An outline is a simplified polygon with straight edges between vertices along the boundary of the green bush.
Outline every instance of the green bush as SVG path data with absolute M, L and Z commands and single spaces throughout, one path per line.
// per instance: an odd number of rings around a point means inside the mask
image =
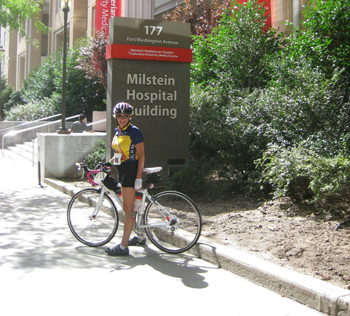
M 25 104 L 19 104 L 13 107 L 8 111 L 5 110 L 6 118 L 7 121 L 31 121 L 39 119 L 45 117 L 51 116 L 55 114 L 58 114 L 57 109 L 57 104 L 54 103 L 52 99 L 45 98 L 36 102 L 33 101 Z
M 263 176 L 265 181 L 271 185 L 274 190 L 273 193 L 274 198 L 284 196 L 288 196 L 298 199 L 309 199 L 313 201 L 327 200 L 335 196 L 339 196 L 349 201 L 350 173 L 350 156 L 345 156 L 341 153 L 333 157 L 325 157 L 310 149 L 306 143 L 303 143 L 289 148 L 285 148 L 272 144 L 264 154 L 262 159 L 256 161 L 263 169 Z
M 9 101 L 14 89 L 13 90 L 13 86 L 9 84 L 10 85 L 6 85 L 6 88 L 1 91 L 1 110 L 0 117 L 3 118 L 4 116 L 4 110 L 8 110 L 7 106 L 4 105 Z
M 312 177 L 310 183 L 310 187 L 316 195 L 316 200 L 325 199 L 330 199 L 334 197 L 340 197 L 341 199 L 349 201 L 350 195 L 349 189 L 350 187 L 350 157 L 339 153 L 336 157 L 327 158 L 323 157 L 316 162 L 315 163 L 315 168 L 312 173 Z
M 98 143 L 93 152 L 85 157 L 84 159 L 84 163 L 88 166 L 89 169 L 95 169 L 96 166 L 101 162 L 105 162 L 106 160 L 106 142 L 103 140 L 98 140 Z
M 24 104 L 26 103 L 23 97 L 21 90 L 14 90 L 10 95 L 8 100 L 3 106 L 4 113 L 6 109 L 7 112 L 8 111 L 13 107 L 19 104 L 20 105 Z
M 322 139 L 328 143 L 328 152 L 332 152 L 334 145 L 338 143 L 340 138 L 349 133 L 347 112 L 349 107 L 349 102 L 344 99 L 345 93 L 345 88 L 340 77 L 337 72 L 329 79 L 318 69 L 312 68 L 307 62 L 301 63 L 294 63 L 280 60 L 273 66 L 274 70 L 273 79 L 265 89 L 259 90 L 255 90 L 249 97 L 253 106 L 251 112 L 255 111 L 264 126 L 265 133 L 271 143 L 282 145 L 285 147 L 292 146 L 302 141 L 312 138 L 317 139 L 313 136 L 322 134 Z
M 79 53 L 82 45 L 87 45 L 85 41 L 76 42 L 67 52 L 66 95 L 66 117 L 82 113 L 86 114 L 88 120 L 91 120 L 93 111 L 103 111 L 107 108 L 104 101 L 106 98 L 106 92 L 103 85 L 96 78 L 92 79 L 87 79 L 85 71 L 79 69 Z M 49 55 L 41 65 L 40 67 L 32 71 L 29 76 L 25 81 L 23 87 L 22 92 L 24 100 L 34 102 L 46 98 L 51 98 L 55 95 L 62 96 L 62 51 L 58 50 L 53 54 Z
M 191 65 L 191 77 L 193 82 L 208 85 L 215 85 L 222 94 L 232 91 L 234 89 L 249 89 L 255 87 L 262 87 L 268 79 L 267 74 L 265 70 L 267 62 L 266 56 L 270 55 L 280 49 L 282 42 L 282 34 L 278 34 L 274 28 L 266 29 L 266 8 L 256 0 L 252 0 L 240 5 L 237 1 L 233 1 L 222 16 L 218 23 L 218 27 L 213 29 L 212 33 L 205 38 L 201 36 L 193 37 L 194 41 L 193 46 L 194 59 Z
M 341 0 L 329 1 L 317 0 L 308 3 L 303 11 L 304 17 L 302 23 L 303 29 L 299 32 L 294 32 L 290 37 L 287 48 L 291 58 L 295 60 L 305 56 L 310 60 L 314 67 L 320 67 L 331 77 L 335 69 L 345 69 L 346 76 L 349 80 L 350 70 L 350 19 L 349 0 Z
M 181 168 L 174 172 L 168 179 L 166 183 L 168 189 L 174 190 L 178 190 L 185 193 L 202 192 L 206 189 L 207 178 L 212 170 L 211 162 L 205 159 L 188 160 L 185 165 Z
M 268 141 L 264 131 L 265 126 L 261 118 L 257 113 L 255 99 L 249 97 L 250 95 L 243 92 L 229 95 L 230 99 L 225 102 L 219 100 L 214 88 L 209 87 L 204 89 L 200 86 L 193 85 L 191 89 L 190 149 L 191 154 L 194 159 L 206 159 L 211 161 L 212 170 L 215 171 L 219 178 L 230 181 L 231 188 L 247 189 L 250 191 L 257 191 L 256 181 L 259 176 L 259 172 L 256 168 L 254 161 L 261 157 L 262 153 L 265 149 Z

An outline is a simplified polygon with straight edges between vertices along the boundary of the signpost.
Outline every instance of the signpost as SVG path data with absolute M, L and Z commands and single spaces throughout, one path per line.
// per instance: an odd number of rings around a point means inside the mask
M 167 177 L 171 170 L 169 165 L 187 160 L 189 155 L 189 101 L 190 79 L 190 63 L 192 59 L 192 52 L 190 48 L 190 24 L 163 21 L 116 17 L 110 19 L 109 32 L 109 43 L 107 47 L 106 56 L 108 60 L 107 107 L 107 144 L 111 142 L 116 123 L 112 118 L 112 110 L 115 104 L 122 101 L 130 103 L 134 108 L 132 123 L 139 127 L 145 138 L 146 167 L 157 166 L 162 166 L 164 171 L 163 177 Z M 107 160 L 112 156 L 111 148 L 107 145 Z

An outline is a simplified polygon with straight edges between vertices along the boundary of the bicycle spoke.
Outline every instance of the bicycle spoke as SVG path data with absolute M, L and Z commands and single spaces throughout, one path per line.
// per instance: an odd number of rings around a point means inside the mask
M 119 220 L 117 210 L 111 198 L 105 194 L 101 197 L 101 190 L 93 188 L 88 188 L 77 193 L 70 201 L 67 212 L 67 218 L 70 230 L 77 239 L 84 244 L 90 246 L 101 246 L 109 242 L 114 236 L 117 230 Z M 99 204 L 100 206 L 96 208 Z
M 181 193 L 173 191 L 166 191 L 156 195 L 153 203 L 151 202 L 147 207 L 145 211 L 144 220 L 145 225 L 156 226 L 154 227 L 146 227 L 146 233 L 151 241 L 155 246 L 164 251 L 171 253 L 178 253 L 186 251 L 195 245 L 200 236 L 202 223 L 200 214 L 196 206 L 190 198 Z

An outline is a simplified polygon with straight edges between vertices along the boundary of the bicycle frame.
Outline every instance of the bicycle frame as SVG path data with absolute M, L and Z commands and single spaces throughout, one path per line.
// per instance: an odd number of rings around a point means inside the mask
M 142 193 L 142 197 L 140 209 L 135 216 L 135 228 L 140 229 L 160 227 L 167 226 L 167 221 L 170 221 L 170 215 L 165 208 L 161 206 L 158 202 L 153 200 L 151 194 L 149 194 L 147 189 L 142 189 L 136 192 Z M 145 225 L 141 223 L 145 208 L 146 199 L 151 203 L 157 206 L 158 213 L 164 218 L 165 222 L 154 223 Z M 99 200 L 96 205 L 94 212 L 92 216 L 96 216 L 97 215 L 102 203 L 102 198 L 105 193 L 109 194 L 117 203 L 123 210 L 123 202 L 120 197 L 120 195 L 117 195 L 116 192 L 107 188 L 103 185 L 101 185 L 101 191 Z

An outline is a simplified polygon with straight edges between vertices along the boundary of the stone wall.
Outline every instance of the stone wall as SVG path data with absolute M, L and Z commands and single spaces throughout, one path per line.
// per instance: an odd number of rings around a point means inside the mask
M 106 138 L 106 133 L 93 133 L 71 134 L 66 135 L 62 134 L 56 134 L 40 133 L 38 136 L 38 161 L 40 164 L 40 181 L 44 181 L 45 178 L 56 178 L 75 177 L 77 173 L 75 163 L 78 162 L 82 162 L 85 156 L 91 153 L 100 139 L 105 140 Z

